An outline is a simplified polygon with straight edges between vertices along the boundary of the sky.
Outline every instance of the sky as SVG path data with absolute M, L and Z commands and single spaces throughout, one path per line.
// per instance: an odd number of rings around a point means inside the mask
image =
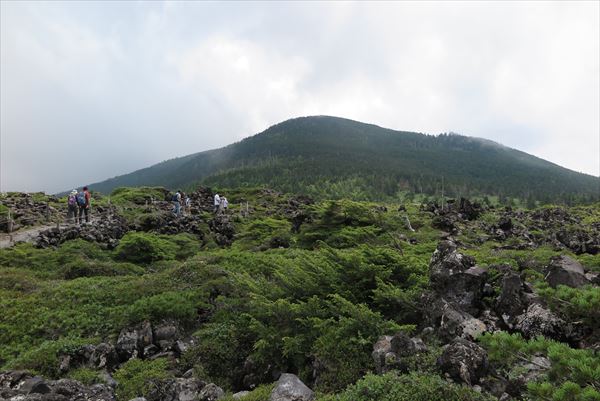
M 22 2 L 2 1 L 0 5 L 0 190 L 58 192 L 124 174 L 167 159 L 227 145 L 290 118 L 311 115 L 334 115 L 399 130 L 436 134 L 450 132 L 490 139 L 577 171 L 600 176 L 600 1 L 508 2 L 476 1 L 454 2 L 174 2 L 113 1 Z

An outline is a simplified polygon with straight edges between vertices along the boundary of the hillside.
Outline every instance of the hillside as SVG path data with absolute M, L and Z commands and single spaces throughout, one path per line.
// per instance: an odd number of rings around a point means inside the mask
M 109 194 L 116 187 L 153 185 L 187 188 L 199 183 L 218 187 L 265 186 L 292 193 L 304 193 L 319 198 L 349 198 L 359 200 L 377 200 L 392 198 L 400 191 L 438 195 L 442 192 L 451 196 L 493 195 L 546 202 L 557 201 L 572 203 L 600 200 L 600 178 L 575 172 L 517 150 L 505 147 L 491 141 L 452 134 L 433 136 L 410 132 L 396 131 L 341 118 L 318 116 L 292 119 L 273 126 L 261 133 L 223 148 L 194 154 L 166 161 L 153 166 L 91 185 L 94 190 Z
M 128 401 L 132 400 L 161 401 L 236 401 L 465 401 L 520 400 L 593 401 L 600 399 L 600 274 L 600 204 L 574 207 L 546 207 L 529 210 L 486 207 L 461 198 L 441 208 L 433 203 L 356 202 L 351 200 L 319 201 L 266 189 L 235 189 L 226 192 L 231 208 L 221 214 L 212 214 L 212 190 L 201 187 L 190 193 L 192 204 L 186 216 L 174 217 L 164 188 L 124 188 L 113 192 L 110 198 L 94 197 L 91 225 L 64 224 L 41 233 L 34 243 L 21 243 L 0 252 L 0 401 Z M 26 194 L 2 194 L 0 202 L 20 214 Z M 65 198 L 55 203 L 59 213 L 65 214 Z

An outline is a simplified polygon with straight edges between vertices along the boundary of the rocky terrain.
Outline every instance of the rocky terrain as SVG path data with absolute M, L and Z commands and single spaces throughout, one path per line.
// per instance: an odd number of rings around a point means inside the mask
M 169 192 L 160 188 L 118 189 L 109 197 L 99 198 L 95 205 L 101 218 L 89 224 L 53 228 L 41 233 L 33 243 L 22 243 L 0 252 L 0 303 L 6 312 L 0 318 L 0 400 L 101 400 L 172 401 L 234 399 L 282 401 L 319 400 L 600 400 L 600 205 L 573 207 L 548 206 L 531 210 L 488 205 L 467 199 L 389 204 L 346 201 L 320 201 L 260 189 L 227 191 L 232 208 L 222 215 L 212 214 L 213 191 L 205 187 L 191 193 L 192 209 L 182 217 L 173 216 Z

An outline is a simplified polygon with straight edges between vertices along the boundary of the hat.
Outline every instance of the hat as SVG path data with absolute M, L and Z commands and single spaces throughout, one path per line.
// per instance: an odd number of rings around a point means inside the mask
M 72 189 L 71 195 L 73 195 L 77 194 L 78 191 L 75 189 L 73 191 Z

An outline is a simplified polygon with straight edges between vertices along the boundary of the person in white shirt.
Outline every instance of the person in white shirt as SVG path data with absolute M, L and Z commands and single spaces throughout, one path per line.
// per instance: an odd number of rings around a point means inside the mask
M 214 211 L 213 211 L 216 215 L 219 210 L 221 202 L 221 200 L 219 195 L 217 192 L 214 197 Z

